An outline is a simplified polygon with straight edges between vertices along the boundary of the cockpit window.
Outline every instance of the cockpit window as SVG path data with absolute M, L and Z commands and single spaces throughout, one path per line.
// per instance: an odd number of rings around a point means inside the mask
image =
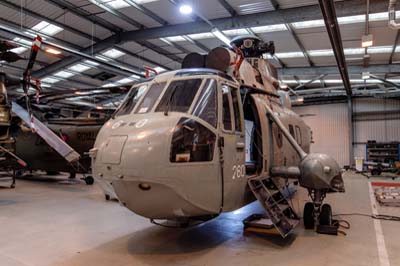
M 218 100 L 217 95 L 217 84 L 216 80 L 212 79 L 208 79 L 203 87 L 203 88 L 196 104 L 193 111 L 193 115 L 198 117 L 202 119 L 211 125 L 217 127 Z
M 231 109 L 230 102 L 231 101 L 230 94 L 230 87 L 223 85 L 222 88 L 222 94 L 223 114 L 223 125 L 225 130 L 230 131 L 232 130 Z
M 202 81 L 202 79 L 189 79 L 185 80 L 176 80 L 171 82 L 163 96 L 159 104 L 156 109 L 156 112 L 166 112 L 170 111 L 181 112 L 187 112 L 189 109 L 197 92 L 198 91 Z
M 128 95 L 116 113 L 116 116 L 120 116 L 128 114 L 130 114 L 138 102 L 140 98 L 144 93 L 148 87 L 147 84 L 140 85 L 142 86 L 132 88 L 129 93 Z
M 166 83 L 164 82 L 162 83 L 154 83 L 148 90 L 142 101 L 136 110 L 135 113 L 140 114 L 149 112 L 152 108 L 160 95 Z

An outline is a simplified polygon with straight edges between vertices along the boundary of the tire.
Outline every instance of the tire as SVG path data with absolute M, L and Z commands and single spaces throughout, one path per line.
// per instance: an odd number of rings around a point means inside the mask
M 379 176 L 381 174 L 381 170 L 379 169 L 372 169 L 371 172 L 372 175 L 375 176 Z
M 314 204 L 311 202 L 307 202 L 304 207 L 303 216 L 303 221 L 305 229 L 312 230 L 310 229 L 314 229 L 315 224 L 314 217 Z
M 109 201 L 111 197 L 109 196 L 111 195 L 105 194 L 105 197 L 106 201 Z
M 320 215 L 319 220 L 320 225 L 332 225 L 332 210 L 330 205 L 329 204 L 326 204 L 322 205 L 322 206 Z
M 84 179 L 86 184 L 89 185 L 93 185 L 94 183 L 94 178 L 92 176 L 88 176 Z

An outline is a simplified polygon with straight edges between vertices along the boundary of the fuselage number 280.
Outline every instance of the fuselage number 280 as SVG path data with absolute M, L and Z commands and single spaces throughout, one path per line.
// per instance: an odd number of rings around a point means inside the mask
M 243 178 L 245 175 L 245 165 L 235 165 L 232 167 L 233 173 L 232 179 L 235 180 L 233 179 Z

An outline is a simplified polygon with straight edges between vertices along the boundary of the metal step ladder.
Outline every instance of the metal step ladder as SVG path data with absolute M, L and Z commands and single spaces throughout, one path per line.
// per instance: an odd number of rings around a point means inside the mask
M 299 222 L 300 218 L 293 209 L 290 203 L 290 199 L 293 195 L 287 188 L 286 186 L 282 187 L 270 177 L 256 177 L 254 178 L 249 178 L 248 183 L 253 193 L 266 211 L 266 217 L 258 220 L 265 220 L 267 217 L 278 231 L 282 237 L 285 237 L 293 231 Z M 258 227 L 257 221 L 252 221 L 248 226 Z M 263 227 L 261 223 L 259 227 Z

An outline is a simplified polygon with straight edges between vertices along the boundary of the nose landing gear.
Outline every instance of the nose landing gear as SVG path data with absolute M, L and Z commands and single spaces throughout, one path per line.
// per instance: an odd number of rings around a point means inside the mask
M 311 190 L 310 188 L 309 192 L 312 202 L 307 202 L 304 207 L 303 217 L 303 221 L 305 229 L 314 230 L 315 228 L 317 232 L 323 234 L 328 234 L 337 235 L 338 231 L 338 226 L 332 218 L 332 207 L 328 204 L 322 204 L 325 197 L 327 191 L 321 190 Z

